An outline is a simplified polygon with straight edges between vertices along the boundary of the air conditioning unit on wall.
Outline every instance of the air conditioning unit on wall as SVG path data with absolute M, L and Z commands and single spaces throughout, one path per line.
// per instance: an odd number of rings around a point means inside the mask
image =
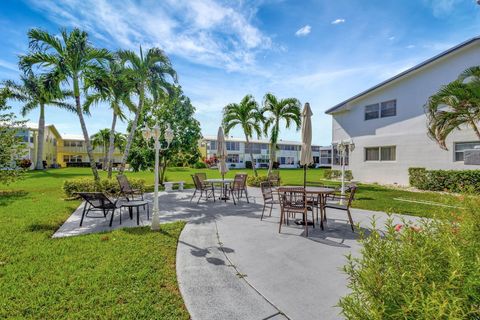
M 473 149 L 465 150 L 464 153 L 464 164 L 467 165 L 480 165 L 480 147 L 478 146 L 477 146 Z

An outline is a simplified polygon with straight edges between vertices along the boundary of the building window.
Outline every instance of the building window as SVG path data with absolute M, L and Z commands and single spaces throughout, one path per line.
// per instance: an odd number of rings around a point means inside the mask
M 394 146 L 387 146 L 383 147 L 371 147 L 365 148 L 365 161 L 395 161 L 396 159 L 396 147 Z
M 480 147 L 480 142 L 463 142 L 459 143 L 455 143 L 454 146 L 454 153 L 455 161 L 464 161 L 464 151 L 466 150 L 473 149 L 476 147 Z
M 239 151 L 240 149 L 240 143 L 238 142 L 227 141 L 226 144 L 226 149 L 230 151 Z
M 231 163 L 239 163 L 239 155 L 237 154 L 228 154 L 226 160 L 226 162 Z
M 334 165 L 342 165 L 341 161 L 342 161 L 340 153 L 337 148 L 333 148 L 333 159 Z M 349 151 L 347 148 L 345 155 L 345 165 L 348 166 L 349 164 Z
M 378 104 L 367 105 L 365 108 L 365 120 L 369 120 L 379 118 L 379 104 L 377 103 Z
M 208 149 L 211 150 L 216 150 L 217 148 L 217 146 L 216 141 L 208 141 L 207 144 Z
M 396 116 L 396 100 L 389 100 L 391 101 L 382 102 L 381 105 L 381 115 L 382 119 L 384 117 Z
M 249 143 L 249 146 L 245 145 L 245 153 L 260 154 L 262 153 L 262 150 L 264 150 L 268 149 L 268 145 L 267 144 L 253 143 Z
M 281 150 L 290 151 L 295 151 L 297 150 L 297 146 L 295 145 L 280 145 L 277 147 Z
M 280 157 L 279 156 L 278 161 L 281 165 L 294 165 L 295 163 L 295 158 L 293 157 Z
M 312 152 L 319 152 L 320 150 L 320 146 L 312 146 Z
M 81 163 L 82 161 L 82 156 L 80 155 L 65 155 L 64 154 L 63 159 L 65 163 L 74 162 Z

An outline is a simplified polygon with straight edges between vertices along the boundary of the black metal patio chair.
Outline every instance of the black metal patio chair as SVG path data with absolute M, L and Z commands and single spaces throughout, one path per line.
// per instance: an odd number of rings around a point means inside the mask
M 106 218 L 110 210 L 111 212 L 111 216 L 109 225 L 111 228 L 112 224 L 114 215 L 116 209 L 120 209 L 120 203 L 118 199 L 113 201 L 109 198 L 102 192 L 77 192 L 76 194 L 80 196 L 85 202 L 80 223 L 80 228 L 82 225 L 85 217 L 96 218 Z M 95 212 L 102 212 L 104 216 L 88 216 L 88 213 Z M 121 213 L 120 215 L 120 225 L 121 223 Z
M 354 229 L 353 220 L 351 214 L 350 209 L 352 202 L 354 199 L 357 188 L 355 185 L 351 185 L 353 186 L 349 186 L 349 194 L 347 195 L 335 195 L 335 200 L 339 200 L 346 201 L 346 204 L 335 203 L 327 202 L 324 205 L 324 209 L 328 208 L 345 211 L 347 212 L 348 217 L 351 227 L 351 228 L 354 233 Z M 325 221 L 326 219 L 326 210 L 324 210 L 325 214 Z

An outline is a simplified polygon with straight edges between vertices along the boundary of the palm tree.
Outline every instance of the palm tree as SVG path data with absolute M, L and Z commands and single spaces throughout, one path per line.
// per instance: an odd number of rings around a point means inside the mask
M 113 154 L 115 146 L 115 131 L 117 119 L 125 120 L 125 116 L 123 111 L 122 106 L 126 106 L 130 111 L 134 112 L 136 108 L 131 101 L 130 97 L 134 87 L 133 82 L 126 76 L 122 65 L 115 60 L 111 60 L 107 68 L 101 72 L 95 72 L 87 75 L 85 82 L 85 89 L 92 91 L 87 97 L 84 106 L 85 111 L 89 112 L 91 105 L 95 103 L 104 102 L 109 104 L 113 114 L 111 127 L 109 137 L 109 144 L 108 153 L 104 160 L 103 170 L 108 169 L 108 178 L 112 178 Z
M 225 134 L 228 135 L 229 131 L 239 125 L 243 130 L 246 141 L 246 147 L 250 152 L 250 157 L 255 176 L 258 176 L 255 166 L 252 149 L 250 147 L 250 140 L 254 132 L 259 138 L 262 132 L 261 125 L 263 121 L 263 117 L 260 108 L 252 95 L 246 95 L 239 104 L 235 103 L 228 104 L 223 110 L 223 125 L 225 130 Z
M 47 73 L 46 75 L 47 81 L 51 85 L 55 85 L 61 83 L 65 83 L 73 86 L 73 94 L 75 98 L 76 110 L 83 134 L 92 171 L 95 181 L 99 181 L 98 173 L 93 155 L 93 150 L 90 141 L 83 114 L 83 110 L 80 98 L 80 87 L 84 79 L 85 73 L 99 72 L 105 62 L 111 59 L 111 54 L 105 49 L 98 49 L 93 47 L 88 41 L 88 34 L 75 27 L 69 34 L 66 30 L 61 30 L 61 35 L 59 38 L 45 31 L 38 29 L 32 29 L 28 32 L 29 42 L 31 53 L 20 58 L 20 65 L 23 70 L 31 71 L 33 66 L 37 66 L 46 69 Z
M 107 163 L 107 159 L 113 162 L 113 158 L 109 158 L 108 157 L 110 152 L 110 148 L 109 148 L 111 140 L 112 134 L 110 129 L 105 128 L 92 135 L 91 140 L 93 148 L 101 147 L 103 152 L 103 164 L 102 168 L 106 169 Z M 122 134 L 114 131 L 113 136 L 114 140 L 113 145 L 113 149 L 117 148 L 122 152 L 124 149 L 126 137 Z M 111 156 L 113 157 L 113 151 Z
M 167 86 L 166 75 L 170 75 L 175 83 L 178 79 L 175 71 L 172 67 L 169 59 L 161 49 L 157 48 L 150 48 L 144 57 L 142 49 L 140 46 L 140 53 L 138 56 L 135 52 L 128 50 L 124 50 L 117 52 L 125 67 L 126 76 L 135 83 L 135 91 L 138 96 L 138 105 L 135 111 L 135 116 L 131 124 L 130 130 L 125 149 L 119 170 L 120 174 L 125 170 L 125 166 L 130 150 L 138 123 L 142 111 L 146 96 L 151 95 L 155 101 L 159 91 L 167 91 Z
M 436 93 L 430 97 L 425 107 L 427 119 L 428 135 L 439 144 L 441 148 L 447 150 L 446 140 L 451 132 L 464 126 L 470 126 L 480 140 L 480 132 L 479 128 L 480 118 L 480 86 L 474 82 L 465 83 L 460 80 L 456 80 L 444 86 Z
M 21 75 L 20 83 L 9 80 L 3 82 L 4 87 L 8 90 L 10 98 L 18 101 L 24 103 L 21 109 L 21 113 L 24 117 L 31 111 L 37 108 L 41 109 L 38 122 L 37 151 L 35 169 L 38 170 L 44 169 L 43 162 L 44 137 L 45 133 L 45 107 L 48 105 L 64 109 L 68 111 L 75 112 L 75 107 L 63 101 L 64 97 L 73 95 L 69 92 L 64 90 L 50 90 L 45 84 L 45 80 L 43 77 L 34 75 L 33 73 Z
M 264 96 L 262 112 L 263 115 L 267 114 L 264 126 L 264 132 L 266 136 L 270 129 L 270 155 L 269 172 L 271 172 L 276 156 L 276 151 L 280 128 L 280 122 L 283 120 L 286 124 L 286 128 L 290 128 L 293 122 L 296 126 L 296 130 L 300 130 L 301 120 L 301 105 L 299 100 L 295 98 L 287 98 L 278 100 L 276 96 L 270 93 L 268 93 Z

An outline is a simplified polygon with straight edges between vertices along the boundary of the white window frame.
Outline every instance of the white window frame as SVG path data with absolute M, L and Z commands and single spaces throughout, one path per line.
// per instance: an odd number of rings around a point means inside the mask
M 393 162 L 397 161 L 397 150 L 395 145 L 390 145 L 386 146 L 374 146 L 364 147 L 364 162 Z M 382 148 L 394 148 L 395 158 L 394 160 L 383 160 L 382 157 Z M 367 160 L 367 149 L 376 149 L 374 148 L 378 149 L 378 153 L 379 159 L 377 160 Z
M 457 151 L 457 145 L 462 144 L 472 144 L 472 143 L 480 145 L 480 142 L 478 141 L 463 141 L 459 142 L 454 142 L 453 145 L 453 161 L 456 162 L 464 162 L 464 157 L 463 160 L 457 160 L 457 156 L 456 158 L 457 153 L 464 152 L 464 150 L 460 151 Z

